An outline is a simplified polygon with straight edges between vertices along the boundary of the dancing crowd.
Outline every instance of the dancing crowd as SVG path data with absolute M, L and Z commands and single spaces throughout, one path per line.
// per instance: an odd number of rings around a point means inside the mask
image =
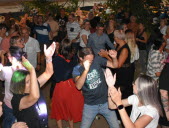
M 49 12 L 45 15 L 34 15 L 30 21 L 29 15 L 25 14 L 21 21 L 17 22 L 8 15 L 6 15 L 4 23 L 0 23 L 0 58 L 1 62 L 0 69 L 0 80 L 3 81 L 5 91 L 3 102 L 0 102 L 0 115 L 2 115 L 2 128 L 48 128 L 48 117 L 56 120 L 58 128 L 63 128 L 62 120 L 68 121 L 69 128 L 73 128 L 75 122 L 81 122 L 80 128 L 90 128 L 94 119 L 99 114 L 105 117 L 110 128 L 119 128 L 121 123 L 121 127 L 130 128 L 156 128 L 158 127 L 165 128 L 169 127 L 169 100 L 168 96 L 169 86 L 169 27 L 166 18 L 159 18 L 159 24 L 154 25 L 151 31 L 147 31 L 146 24 L 138 21 L 137 17 L 130 12 L 120 9 L 118 15 L 110 14 L 108 20 L 103 23 L 103 17 L 94 14 L 100 11 L 99 5 L 95 4 L 92 10 L 85 14 L 78 8 L 77 12 L 72 12 L 67 15 L 65 9 L 61 8 L 59 14 L 55 15 Z M 47 81 L 51 81 L 50 94 L 51 101 L 50 106 L 50 113 L 48 114 L 45 98 L 40 89 Z

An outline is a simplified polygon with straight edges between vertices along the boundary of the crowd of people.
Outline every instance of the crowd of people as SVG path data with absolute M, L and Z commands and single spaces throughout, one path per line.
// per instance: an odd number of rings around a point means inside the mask
M 169 100 L 168 96 L 169 86 L 169 27 L 167 23 L 167 19 L 159 19 L 160 22 L 152 29 L 151 33 L 147 32 L 146 25 L 142 22 L 137 22 L 137 17 L 122 9 L 117 15 L 110 14 L 108 20 L 103 23 L 103 19 L 98 15 L 94 15 L 101 9 L 95 4 L 92 11 L 89 11 L 87 18 L 78 7 L 77 12 L 72 12 L 67 15 L 65 9 L 61 7 L 59 15 L 56 16 L 50 12 L 45 15 L 34 15 L 31 22 L 27 13 L 19 23 L 12 19 L 6 18 L 4 22 L 0 24 L 0 57 L 1 61 L 0 70 L 0 80 L 4 82 L 5 94 L 3 103 L 0 103 L 1 109 L 0 116 L 3 110 L 3 118 L 2 128 L 48 128 L 48 115 L 46 103 L 40 89 L 49 79 L 52 83 L 50 91 L 51 104 L 50 109 L 51 109 L 50 118 L 55 119 L 57 124 L 58 128 L 63 128 L 62 124 L 62 120 L 68 121 L 70 128 L 74 128 L 74 123 L 81 122 L 81 128 L 90 128 L 95 117 L 99 114 L 103 115 L 107 121 L 110 128 L 119 128 L 119 120 L 121 120 L 122 127 L 131 128 L 155 128 L 159 125 L 164 128 L 169 127 Z M 36 73 L 42 73 L 37 78 Z

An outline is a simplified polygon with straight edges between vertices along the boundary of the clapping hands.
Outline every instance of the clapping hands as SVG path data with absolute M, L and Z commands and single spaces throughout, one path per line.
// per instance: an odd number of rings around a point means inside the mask
M 56 45 L 56 43 L 54 42 L 47 48 L 46 44 L 45 46 L 44 44 L 44 53 L 46 57 L 47 58 L 51 58 L 53 55 L 55 51 Z
M 105 78 L 108 86 L 109 88 L 108 93 L 111 98 L 112 101 L 117 105 L 121 104 L 122 103 L 121 98 L 122 94 L 121 93 L 120 87 L 118 90 L 114 87 L 116 80 L 116 74 L 113 76 L 110 70 L 111 69 L 106 68 L 108 69 L 106 69 L 104 75 L 105 73 Z
M 109 50 L 109 52 L 108 53 L 111 58 L 113 58 L 113 59 L 117 57 L 117 51 L 113 50 Z

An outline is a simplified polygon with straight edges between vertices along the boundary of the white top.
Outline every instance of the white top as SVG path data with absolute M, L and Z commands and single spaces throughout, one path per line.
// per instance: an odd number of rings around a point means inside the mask
M 137 120 L 137 118 L 142 116 L 143 115 L 147 115 L 153 118 L 153 120 L 144 128 L 157 128 L 158 124 L 159 117 L 159 113 L 158 113 L 157 109 L 149 105 L 143 106 L 138 107 L 139 101 L 137 96 L 135 95 L 131 95 L 133 96 L 129 96 L 128 99 L 128 103 L 132 105 L 132 109 L 131 113 L 130 118 L 133 123 Z
M 78 24 L 79 23 L 74 21 L 73 23 L 67 22 L 66 28 L 67 30 L 68 39 L 71 41 L 77 37 L 81 29 L 80 30 L 80 25 Z M 80 40 L 79 39 L 75 42 L 79 42 Z
M 1 73 L 0 71 L 0 80 L 5 81 L 4 85 L 5 83 L 5 90 L 4 103 L 10 108 L 12 108 L 11 101 L 11 100 L 13 96 L 13 95 L 10 90 L 10 84 L 13 73 L 15 70 L 11 67 L 13 66 L 4 66 L 2 69 Z
M 167 25 L 162 28 L 159 28 L 161 33 L 164 35 L 166 35 Z
M 82 29 L 80 33 L 80 46 L 82 47 L 86 47 L 86 45 L 83 40 L 82 37 L 82 35 L 86 35 L 88 40 L 88 36 L 91 34 L 89 29 L 89 31 L 88 31 L 84 29 Z
M 37 53 L 40 52 L 39 42 L 35 39 L 31 37 L 30 36 L 28 40 L 25 44 L 25 48 L 24 46 L 23 51 L 27 53 L 27 58 L 31 64 L 32 64 L 35 69 L 37 65 Z
M 135 47 L 135 53 L 133 57 L 131 54 L 131 57 L 130 62 L 133 63 L 134 61 L 139 59 L 139 51 L 138 47 Z

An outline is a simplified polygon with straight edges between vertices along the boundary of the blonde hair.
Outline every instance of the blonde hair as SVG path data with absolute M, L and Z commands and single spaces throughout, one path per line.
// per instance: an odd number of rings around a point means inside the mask
M 125 40 L 128 45 L 131 52 L 131 58 L 132 60 L 135 55 L 136 50 L 135 52 L 135 50 L 137 46 L 135 38 L 134 32 L 130 31 L 132 32 L 127 32 L 125 38 Z

